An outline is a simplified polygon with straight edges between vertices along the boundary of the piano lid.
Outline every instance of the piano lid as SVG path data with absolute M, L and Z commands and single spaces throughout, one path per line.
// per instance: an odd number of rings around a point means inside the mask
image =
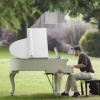
M 19 40 L 11 44 L 10 49 L 9 49 L 11 54 L 15 57 L 18 58 L 22 59 L 35 58 L 48 58 L 48 49 L 47 36 L 47 32 L 46 28 L 28 28 L 27 31 L 27 38 Z

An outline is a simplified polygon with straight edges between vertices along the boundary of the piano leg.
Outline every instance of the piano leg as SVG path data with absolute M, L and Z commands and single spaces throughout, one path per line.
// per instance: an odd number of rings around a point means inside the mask
M 61 85 L 62 73 L 58 73 L 54 74 L 54 87 L 56 95 L 60 95 L 60 89 Z
M 49 82 L 51 87 L 53 91 L 53 93 L 55 93 L 54 86 L 54 81 L 53 83 L 54 79 L 53 75 L 54 77 L 53 73 L 45 73 Z M 51 81 L 49 75 L 52 75 L 52 79 Z
M 10 73 L 10 77 L 11 89 L 10 95 L 13 96 L 14 95 L 15 87 L 15 83 L 14 78 L 16 74 L 18 71 L 11 71 Z

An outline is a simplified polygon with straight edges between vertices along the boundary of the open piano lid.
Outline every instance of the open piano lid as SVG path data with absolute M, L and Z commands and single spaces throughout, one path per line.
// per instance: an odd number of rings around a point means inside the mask
M 47 36 L 47 32 L 46 28 L 28 28 L 27 31 L 27 38 L 16 41 L 10 45 L 10 49 L 9 47 L 10 52 L 14 57 L 22 59 L 35 58 L 48 58 L 48 49 Z

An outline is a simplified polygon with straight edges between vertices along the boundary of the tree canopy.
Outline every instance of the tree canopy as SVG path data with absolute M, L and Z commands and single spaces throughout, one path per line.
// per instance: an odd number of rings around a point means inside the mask
M 20 29 L 20 31 L 24 29 L 24 31 L 26 27 L 30 27 L 38 18 L 43 13 L 48 10 L 52 10 L 51 11 L 55 10 L 66 11 L 68 12 L 70 16 L 79 16 L 81 14 L 83 15 L 85 20 L 89 21 L 91 18 L 95 18 L 99 23 L 100 24 L 100 17 L 99 19 L 100 13 L 100 9 L 99 4 L 100 6 L 100 0 L 0 0 L 0 28 L 4 28 L 11 31 L 18 32 Z M 100 30 L 100 25 L 99 27 Z
M 29 5 L 30 5 L 30 4 L 32 0 L 0 0 L 0 27 L 6 28 L 7 30 L 16 31 L 20 28 L 23 21 L 26 23 L 28 23 L 28 17 L 32 15 L 32 13 L 35 13 L 33 12 L 32 11 L 32 10 Z

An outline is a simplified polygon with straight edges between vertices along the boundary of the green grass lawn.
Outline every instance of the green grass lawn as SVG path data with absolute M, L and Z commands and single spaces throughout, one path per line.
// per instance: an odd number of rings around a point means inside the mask
M 44 73 L 44 72 L 29 71 L 23 72 L 19 72 L 16 76 L 15 80 L 16 84 L 16 87 L 15 96 L 11 97 L 10 94 L 10 89 L 9 72 L 9 64 L 12 57 L 10 55 L 7 49 L 3 48 L 0 48 L 0 100 L 81 100 L 79 99 L 85 100 L 89 100 L 87 99 L 94 100 L 100 100 L 100 97 L 98 96 L 91 96 L 87 97 L 83 96 L 77 98 L 67 97 L 58 97 L 54 95 L 53 95 L 51 87 Z M 94 58 L 92 57 L 91 59 L 96 73 L 96 77 L 99 78 L 100 76 L 100 58 Z M 68 64 L 72 65 L 77 63 L 77 58 L 76 58 L 72 55 L 68 55 L 64 53 L 61 53 L 61 57 L 65 59 L 66 58 L 70 59 L 68 60 Z M 61 88 L 62 87 L 61 91 L 65 90 L 64 89 L 65 84 L 67 77 L 65 74 L 62 80 L 62 84 Z M 54 53 L 50 52 L 50 57 L 55 57 Z M 80 85 L 78 82 L 78 87 L 80 90 Z M 77 71 L 79 70 L 74 70 Z

